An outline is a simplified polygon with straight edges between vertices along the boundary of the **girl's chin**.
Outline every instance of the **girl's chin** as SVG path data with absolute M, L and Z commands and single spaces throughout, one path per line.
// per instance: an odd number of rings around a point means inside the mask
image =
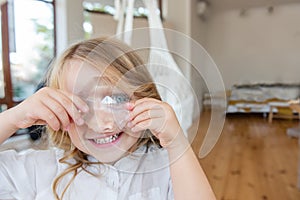
M 107 164 L 113 164 L 128 154 L 128 152 L 126 151 L 118 150 L 120 151 L 115 151 L 112 153 L 110 153 L 106 154 L 93 152 L 91 155 L 97 160 L 102 163 Z

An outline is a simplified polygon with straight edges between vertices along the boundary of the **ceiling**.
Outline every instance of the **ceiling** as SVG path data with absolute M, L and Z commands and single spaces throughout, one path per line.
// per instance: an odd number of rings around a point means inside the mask
M 107 5 L 114 6 L 114 0 L 84 0 L 85 2 L 89 2 L 100 3 L 104 5 Z M 142 0 L 135 0 L 135 7 L 143 7 L 144 5 Z M 170 1 L 172 0 L 168 0 Z
M 297 2 L 300 3 L 300 0 L 194 0 L 197 1 L 204 1 L 209 2 L 211 8 L 216 9 L 243 9 L 248 8 L 255 7 L 268 6 L 266 7 L 282 4 L 293 3 Z M 114 6 L 114 1 L 112 0 L 85 0 L 83 1 L 90 2 L 99 2 L 103 4 L 104 5 L 109 5 Z M 135 0 L 135 7 L 143 7 L 143 1 L 141 0 Z M 169 3 L 173 1 L 174 0 L 163 0 L 161 1 L 166 1 Z
M 296 2 L 300 3 L 300 0 L 203 0 L 209 2 L 211 7 L 213 8 L 220 9 L 239 8 L 248 8 L 253 7 L 268 6 L 272 6 L 282 4 L 294 3 Z

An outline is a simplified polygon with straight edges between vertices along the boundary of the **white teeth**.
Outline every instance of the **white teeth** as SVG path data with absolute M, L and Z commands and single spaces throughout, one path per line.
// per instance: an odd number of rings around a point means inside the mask
M 114 141 L 119 137 L 119 133 L 108 137 L 96 139 L 93 139 L 95 143 L 99 144 L 103 144 L 110 143 Z

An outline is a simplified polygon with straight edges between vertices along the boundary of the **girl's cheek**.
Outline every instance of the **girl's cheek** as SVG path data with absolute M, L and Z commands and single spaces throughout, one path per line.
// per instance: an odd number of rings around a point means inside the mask
M 68 132 L 71 139 L 71 141 L 76 147 L 76 144 L 78 144 L 80 140 L 80 139 L 74 128 L 69 128 L 69 131 Z
M 142 138 L 146 137 L 142 134 L 143 132 L 144 131 L 139 131 L 135 132 L 131 130 L 133 129 L 127 128 L 125 132 L 131 137 L 139 139 L 138 138 L 144 137 Z
M 69 127 L 69 131 L 68 132 L 71 139 L 71 141 L 75 147 L 82 151 L 86 153 L 88 152 L 86 148 L 84 146 L 81 137 L 82 139 L 83 135 L 80 135 L 81 130 L 79 129 L 81 128 L 77 127 L 74 123 L 71 123 Z

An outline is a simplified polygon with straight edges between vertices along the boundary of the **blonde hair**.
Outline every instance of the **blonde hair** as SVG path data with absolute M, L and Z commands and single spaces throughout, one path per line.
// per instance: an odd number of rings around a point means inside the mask
M 117 40 L 104 37 L 83 41 L 73 45 L 64 52 L 60 58 L 52 66 L 47 79 L 47 86 L 57 89 L 62 89 L 62 76 L 66 65 L 70 60 L 75 59 L 86 62 L 99 69 L 107 73 L 112 82 L 116 82 L 116 79 L 120 78 L 130 71 L 130 78 L 127 78 L 124 87 L 135 89 L 132 92 L 134 98 L 138 99 L 148 97 L 161 100 L 161 99 L 155 85 L 152 80 L 150 75 L 140 57 L 128 46 Z M 81 151 L 73 145 L 67 132 L 61 130 L 55 131 L 48 127 L 50 142 L 55 146 L 65 151 L 64 156 L 59 161 L 60 163 L 64 163 L 69 165 L 67 169 L 57 177 L 55 179 L 52 186 L 53 191 L 56 199 L 62 199 L 66 191 L 79 172 L 83 170 L 89 173 L 86 168 L 89 164 L 102 164 L 99 162 L 95 163 L 91 162 L 87 159 L 87 154 Z M 151 135 L 146 137 L 141 137 L 137 142 L 129 151 L 132 152 L 143 145 L 148 145 L 152 143 L 159 145 L 158 139 L 153 136 L 148 129 L 144 134 Z M 62 192 L 61 196 L 58 195 L 57 190 L 59 184 L 63 177 L 69 173 L 73 173 L 73 176 Z M 75 160 L 75 164 L 67 161 L 71 159 Z M 106 65 L 106 69 L 102 67 Z

